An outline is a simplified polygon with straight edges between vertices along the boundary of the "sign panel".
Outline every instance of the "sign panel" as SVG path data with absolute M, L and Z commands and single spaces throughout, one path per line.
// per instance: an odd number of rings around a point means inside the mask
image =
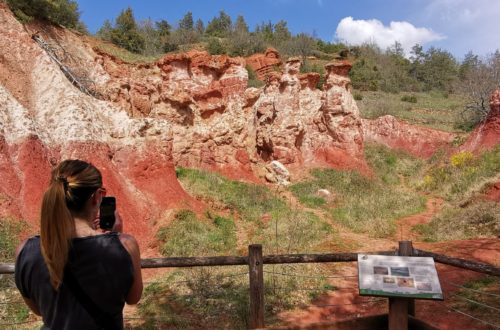
M 443 296 L 437 272 L 435 266 L 433 258 L 427 257 L 412 257 L 390 256 L 358 254 L 359 295 L 367 295 L 429 299 L 443 300 Z

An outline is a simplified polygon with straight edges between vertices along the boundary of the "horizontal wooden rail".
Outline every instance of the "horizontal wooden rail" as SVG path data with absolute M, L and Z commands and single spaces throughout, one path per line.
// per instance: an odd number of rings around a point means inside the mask
M 214 257 L 179 257 L 163 258 L 159 258 L 141 259 L 141 268 L 151 268 L 174 267 L 187 267 L 210 266 L 220 266 L 243 265 L 248 265 L 248 256 L 218 256 Z
M 182 267 L 217 266 L 248 265 L 248 256 L 218 256 L 216 257 L 186 257 L 164 258 L 156 258 L 144 259 L 140 262 L 142 268 Z M 299 254 L 271 255 L 263 256 L 263 264 L 309 263 L 336 262 L 348 262 L 357 261 L 357 253 L 336 253 L 334 254 Z M 431 252 L 414 249 L 413 256 L 433 257 L 436 262 L 495 276 L 500 276 L 500 268 L 489 264 L 451 257 Z M 0 274 L 14 274 L 14 263 L 0 263 Z M 395 251 L 380 251 L 376 252 L 366 252 L 361 254 L 372 254 L 395 255 Z
M 0 263 L 0 274 L 13 274 L 15 269 L 15 264 L 13 263 Z
M 213 257 L 178 257 L 141 259 L 141 268 L 185 267 L 216 266 L 248 265 L 248 256 L 217 256 Z M 263 264 L 269 264 L 307 263 L 338 262 L 348 262 L 357 261 L 357 257 L 358 253 L 335 253 L 331 254 L 297 254 L 271 255 L 263 256 Z M 0 274 L 10 274 L 14 273 L 14 263 L 0 263 Z M 395 251 L 378 251 L 374 252 L 360 252 L 360 254 L 372 254 L 395 255 Z
M 413 256 L 428 257 L 432 257 L 434 260 L 436 262 L 453 266 L 464 269 L 475 271 L 477 272 L 495 276 L 500 276 L 500 268 L 489 264 L 458 258 L 443 255 L 427 251 L 422 250 L 414 249 Z

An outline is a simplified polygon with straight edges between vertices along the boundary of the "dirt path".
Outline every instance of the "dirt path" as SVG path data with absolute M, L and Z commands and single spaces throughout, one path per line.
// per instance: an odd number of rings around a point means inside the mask
M 426 205 L 426 209 L 424 212 L 410 216 L 399 219 L 396 223 L 397 227 L 396 238 L 398 241 L 403 240 L 410 240 L 414 242 L 418 241 L 419 235 L 412 230 L 416 225 L 429 223 L 434 215 L 438 213 L 441 209 L 444 202 L 441 198 L 432 197 L 427 199 Z
M 359 297 L 357 282 L 357 269 L 354 263 L 340 266 L 332 266 L 332 275 L 343 277 L 329 279 L 330 284 L 338 289 L 316 299 L 310 306 L 283 313 L 279 317 L 285 324 L 305 329 L 314 328 L 313 324 L 350 319 L 356 317 L 374 315 L 388 312 L 387 298 Z M 369 238 L 365 235 L 350 232 L 336 224 L 341 240 L 351 242 L 357 246 L 357 251 L 366 251 L 389 250 L 397 248 L 397 240 L 412 240 L 416 248 L 459 257 L 500 265 L 500 241 L 493 239 L 485 239 L 431 243 L 419 242 L 419 235 L 412 231 L 414 225 L 427 223 L 432 219 L 433 215 L 440 211 L 443 205 L 443 200 L 436 198 L 429 198 L 426 204 L 426 210 L 418 214 L 402 218 L 396 222 L 399 230 L 393 239 L 377 239 Z M 491 328 L 458 313 L 450 311 L 450 307 L 447 301 L 459 288 L 455 285 L 460 285 L 483 276 L 477 273 L 439 264 L 437 266 L 443 292 L 445 296 L 445 302 L 420 300 L 416 302 L 416 313 L 417 317 L 441 329 L 487 329 Z

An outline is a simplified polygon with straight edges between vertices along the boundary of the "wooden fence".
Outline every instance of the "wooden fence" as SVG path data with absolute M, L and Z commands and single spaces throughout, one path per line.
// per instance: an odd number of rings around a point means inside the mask
M 307 254 L 262 255 L 262 245 L 253 244 L 248 247 L 248 256 L 188 257 L 142 259 L 141 268 L 191 267 L 248 265 L 249 269 L 250 294 L 250 301 L 249 320 L 251 329 L 265 328 L 264 315 L 264 287 L 263 264 L 326 263 L 349 262 L 356 262 L 358 253 Z M 500 268 L 487 264 L 438 254 L 412 248 L 412 241 L 400 241 L 398 251 L 383 251 L 363 253 L 368 254 L 433 257 L 436 262 L 482 273 L 495 276 L 500 276 Z M 408 329 L 409 318 L 415 317 L 415 310 L 414 299 L 402 298 L 389 298 L 389 313 L 388 317 L 389 329 Z M 14 274 L 14 264 L 0 263 L 0 274 Z

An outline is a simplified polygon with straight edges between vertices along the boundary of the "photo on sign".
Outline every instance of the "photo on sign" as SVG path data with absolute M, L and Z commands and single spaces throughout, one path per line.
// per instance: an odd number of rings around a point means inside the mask
M 408 277 L 410 275 L 408 267 L 391 267 L 391 275 L 396 276 L 404 276 Z
M 373 273 L 377 275 L 389 275 L 388 268 L 386 267 L 374 266 L 373 269 Z
M 402 287 L 413 288 L 415 287 L 413 278 L 409 278 L 399 277 L 397 279 L 397 283 L 398 287 Z
M 396 278 L 394 277 L 388 277 L 384 276 L 383 278 L 383 282 L 382 284 L 383 288 L 395 288 L 396 286 Z
M 430 283 L 422 282 L 418 283 L 417 281 L 417 288 L 418 290 L 427 291 L 432 291 L 432 285 Z

